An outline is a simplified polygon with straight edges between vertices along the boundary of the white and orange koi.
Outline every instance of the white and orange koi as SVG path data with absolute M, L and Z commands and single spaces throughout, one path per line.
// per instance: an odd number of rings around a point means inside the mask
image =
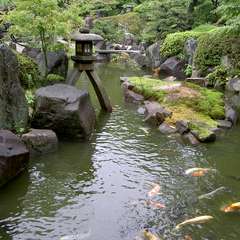
M 148 196 L 151 197 L 153 197 L 159 194 L 161 188 L 160 185 L 156 184 L 154 184 L 154 187 L 148 192 Z
M 187 169 L 185 172 L 186 175 L 189 175 L 195 177 L 199 177 L 203 176 L 207 173 L 211 171 L 214 172 L 216 172 L 216 169 L 206 168 L 189 168 L 191 169 Z
M 143 232 L 143 233 L 145 240 L 160 240 L 160 238 L 154 234 L 149 231 L 148 229 L 144 229 Z
M 167 207 L 165 205 L 159 202 L 154 201 L 150 200 L 147 200 L 146 203 L 146 205 L 151 206 L 151 207 L 159 209 Z
M 231 212 L 236 212 L 240 211 L 240 202 L 235 202 L 237 203 L 234 203 L 224 207 L 225 208 L 220 209 L 226 213 Z

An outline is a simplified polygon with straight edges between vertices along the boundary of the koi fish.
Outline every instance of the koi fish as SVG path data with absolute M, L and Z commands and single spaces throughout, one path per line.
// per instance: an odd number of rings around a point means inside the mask
M 165 205 L 160 203 L 160 202 L 153 201 L 151 200 L 147 200 L 146 203 L 147 205 L 152 207 L 155 208 L 159 209 L 167 207 Z
M 205 216 L 201 216 L 187 220 L 179 224 L 174 228 L 177 229 L 177 230 L 186 225 L 193 224 L 202 224 L 208 222 L 208 221 L 213 219 L 213 217 L 211 216 L 207 216 L 207 215 Z
M 226 212 L 224 213 L 233 212 L 240 211 L 240 202 L 236 202 L 238 203 L 234 203 L 223 208 L 222 211 Z
M 216 195 L 216 194 L 226 190 L 226 188 L 224 187 L 220 187 L 215 190 L 209 193 L 201 195 L 198 197 L 199 200 L 204 199 L 210 199 Z
M 190 235 L 186 235 L 184 238 L 184 240 L 192 240 L 192 237 Z
M 138 128 L 143 131 L 145 134 L 149 134 L 149 132 L 147 128 L 142 127 Z
M 161 189 L 159 185 L 158 184 L 154 184 L 154 187 L 148 192 L 148 196 L 151 197 L 152 197 L 159 194 L 160 189 Z
M 190 175 L 194 177 L 199 177 L 203 176 L 210 171 L 216 171 L 216 169 L 206 168 L 190 168 L 189 170 L 188 168 L 185 172 L 186 175 Z
M 148 229 L 144 229 L 143 234 L 145 239 L 148 240 L 160 240 L 160 238 L 154 234 L 149 231 Z

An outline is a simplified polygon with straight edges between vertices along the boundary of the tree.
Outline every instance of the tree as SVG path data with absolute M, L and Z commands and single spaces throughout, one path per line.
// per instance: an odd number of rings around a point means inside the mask
M 47 52 L 52 49 L 56 48 L 59 44 L 57 42 L 57 37 L 62 36 L 68 38 L 70 33 L 73 29 L 77 25 L 81 23 L 81 19 L 78 15 L 77 9 L 74 8 L 74 4 L 65 9 L 61 8 L 58 4 L 58 0 L 16 0 L 15 3 L 16 7 L 8 15 L 6 19 L 12 23 L 12 25 L 10 29 L 10 33 L 18 37 L 23 38 L 30 45 L 34 47 L 40 47 L 44 55 L 45 65 L 46 70 L 45 75 L 47 75 L 48 64 L 47 59 Z

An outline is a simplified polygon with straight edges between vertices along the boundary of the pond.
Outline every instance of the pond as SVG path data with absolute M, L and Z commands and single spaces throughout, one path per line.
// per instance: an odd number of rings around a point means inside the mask
M 40 157 L 35 157 L 30 161 L 29 171 L 24 173 L 0 190 L 0 239 L 28 240 L 57 239 L 75 234 L 75 238 L 64 239 L 107 240 L 134 240 L 144 228 L 148 228 L 153 232 L 158 234 L 164 239 L 183 239 L 184 235 L 189 235 L 195 240 L 202 239 L 221 240 L 238 240 L 240 235 L 240 215 L 223 213 L 219 209 L 228 203 L 240 201 L 240 144 L 240 128 L 236 127 L 222 135 L 216 143 L 194 147 L 185 145 L 177 138 L 173 136 L 164 136 L 156 129 L 151 129 L 143 122 L 143 118 L 137 112 L 137 107 L 124 102 L 119 80 L 119 76 L 141 75 L 142 72 L 116 65 L 100 66 L 98 71 L 110 96 L 114 109 L 112 114 L 105 114 L 98 110 L 97 128 L 89 142 L 76 142 L 68 141 L 60 143 L 59 152 Z M 203 225 L 187 226 L 176 232 L 173 228 L 180 222 L 201 215 L 211 215 L 215 219 Z M 160 194 L 154 199 L 165 205 L 167 208 L 157 209 L 151 208 L 144 203 L 148 198 L 147 194 L 154 182 L 161 186 Z M 184 176 L 184 171 L 192 167 L 208 167 L 217 169 L 217 173 L 210 174 L 197 178 Z M 226 191 L 211 199 L 198 200 L 198 196 L 209 192 L 221 186 L 226 187 Z M 87 88 L 90 84 L 84 80 L 78 83 L 80 87 Z M 95 97 L 90 86 L 91 95 L 95 106 L 99 108 Z

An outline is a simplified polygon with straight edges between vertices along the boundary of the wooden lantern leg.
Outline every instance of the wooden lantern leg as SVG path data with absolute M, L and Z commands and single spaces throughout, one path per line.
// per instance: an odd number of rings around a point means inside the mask
M 76 68 L 75 68 L 68 74 L 66 83 L 73 86 L 77 83 L 76 82 L 80 77 L 82 73 L 82 71 Z
M 86 70 L 86 73 L 90 80 L 94 88 L 101 106 L 103 110 L 107 111 L 108 112 L 112 112 L 112 107 L 110 103 L 110 101 L 108 95 L 107 95 L 105 90 L 100 79 L 96 73 L 92 70 Z

